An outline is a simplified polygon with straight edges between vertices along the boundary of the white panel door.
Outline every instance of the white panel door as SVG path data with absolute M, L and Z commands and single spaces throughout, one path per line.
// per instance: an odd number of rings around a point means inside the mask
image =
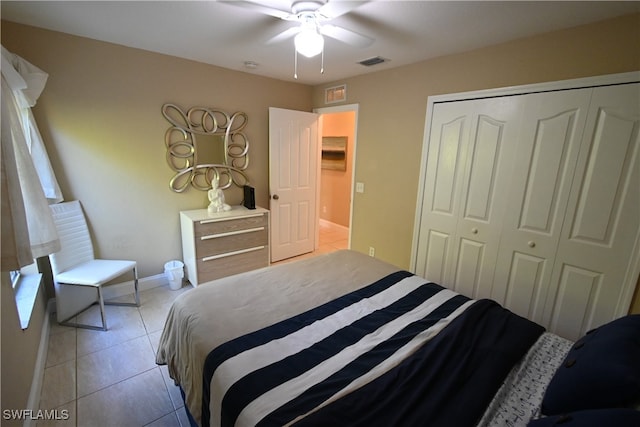
M 416 273 L 474 298 L 489 296 L 513 311 L 543 325 L 553 332 L 573 340 L 590 330 L 627 313 L 640 272 L 640 84 L 625 77 L 622 82 L 586 84 L 581 81 L 565 85 L 571 89 L 559 89 L 558 85 L 505 91 L 501 97 L 454 100 L 449 98 L 433 103 L 428 121 L 425 167 L 417 215 L 413 265 Z M 499 99 L 511 100 L 515 103 L 494 104 Z
M 499 232 L 505 205 L 503 196 L 506 191 L 516 152 L 513 142 L 516 135 L 521 114 L 517 97 L 511 97 L 438 104 L 434 108 L 426 173 L 425 199 L 423 204 L 419 237 L 420 241 L 416 265 L 418 274 L 449 287 L 463 294 L 476 298 L 488 297 L 490 293 L 500 236 Z
M 522 98 L 524 116 L 516 141 L 518 153 L 514 161 L 514 174 L 508 178 L 510 185 L 509 192 L 503 195 L 507 203 L 506 212 L 501 228 L 501 240 L 491 298 L 497 301 L 516 313 L 540 323 L 545 319 L 543 311 L 550 285 L 551 276 L 568 198 L 586 120 L 592 88 L 574 90 L 531 94 Z
M 270 183 L 271 237 L 270 241 L 272 262 L 314 251 L 317 217 L 316 202 L 317 170 L 319 139 L 318 114 L 275 108 L 269 108 Z
M 640 233 L 640 84 L 628 84 L 594 89 L 586 126 L 560 239 L 551 282 L 554 286 L 547 299 L 545 315 L 550 319 L 550 329 L 562 336 L 574 339 L 616 317 L 626 314 L 632 291 L 637 281 Z
M 416 261 L 416 273 L 434 282 L 444 284 L 450 282 L 449 271 L 454 249 L 454 243 L 459 213 L 459 203 L 463 177 L 472 115 L 477 103 L 470 101 L 451 104 L 439 104 L 434 106 L 429 141 L 425 181 L 425 190 L 419 227 L 419 240 Z

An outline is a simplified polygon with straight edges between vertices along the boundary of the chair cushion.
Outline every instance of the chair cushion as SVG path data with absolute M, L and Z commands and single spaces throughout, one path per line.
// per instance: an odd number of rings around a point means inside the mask
M 136 261 L 122 260 L 111 260 L 95 259 L 80 264 L 74 267 L 56 275 L 55 280 L 59 283 L 92 286 L 98 286 L 132 270 L 136 265 Z

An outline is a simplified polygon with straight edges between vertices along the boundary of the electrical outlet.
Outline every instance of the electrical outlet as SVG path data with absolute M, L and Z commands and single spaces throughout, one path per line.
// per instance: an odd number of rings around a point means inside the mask
M 369 247 L 369 256 L 374 257 L 375 255 L 375 248 L 373 247 Z
M 356 182 L 356 192 L 359 193 L 364 193 L 364 183 L 360 182 Z

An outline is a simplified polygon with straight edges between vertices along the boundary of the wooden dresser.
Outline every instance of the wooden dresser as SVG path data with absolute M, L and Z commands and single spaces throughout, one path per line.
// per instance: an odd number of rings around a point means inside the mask
M 183 258 L 186 269 L 187 279 L 194 286 L 219 278 L 267 266 L 269 265 L 269 211 L 263 208 L 248 209 L 243 206 L 233 206 L 231 211 L 211 214 L 205 209 L 185 211 L 180 212 Z

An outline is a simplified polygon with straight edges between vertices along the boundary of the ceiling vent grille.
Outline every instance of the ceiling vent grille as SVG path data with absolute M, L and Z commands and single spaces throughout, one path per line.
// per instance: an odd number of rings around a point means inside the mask
M 359 62 L 358 63 L 364 66 L 371 66 L 386 62 L 388 61 L 388 60 L 379 56 L 378 56 L 363 60 Z

